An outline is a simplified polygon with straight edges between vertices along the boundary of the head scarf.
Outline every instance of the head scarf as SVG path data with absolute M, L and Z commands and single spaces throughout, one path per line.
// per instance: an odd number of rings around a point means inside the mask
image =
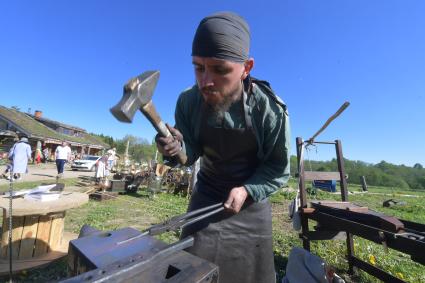
M 204 18 L 200 23 L 195 34 L 192 46 L 192 56 L 209 57 L 214 57 L 220 59 L 228 60 L 236 62 L 243 62 L 249 59 L 250 39 L 250 32 L 248 24 L 243 18 L 236 14 L 229 12 L 220 12 Z

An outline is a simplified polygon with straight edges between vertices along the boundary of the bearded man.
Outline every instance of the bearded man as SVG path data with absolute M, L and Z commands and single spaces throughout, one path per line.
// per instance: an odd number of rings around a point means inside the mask
M 289 122 L 285 104 L 275 95 L 268 82 L 255 79 L 250 76 L 255 60 L 249 56 L 250 42 L 250 32 L 247 22 L 236 13 L 222 12 L 208 16 L 201 21 L 195 34 L 192 46 L 192 61 L 195 71 L 196 85 L 186 90 L 179 96 L 175 113 L 176 127 L 168 127 L 173 136 L 167 138 L 156 136 L 157 147 L 167 160 L 175 161 L 175 155 L 182 149 L 189 159 L 185 165 L 189 166 L 201 157 L 201 164 L 188 209 L 190 211 L 220 202 L 224 203 L 225 210 L 221 213 L 189 226 L 183 230 L 182 237 L 193 235 L 195 240 L 194 246 L 190 248 L 189 252 L 219 265 L 219 282 L 267 283 L 275 281 L 274 261 L 272 245 L 272 227 L 271 208 L 268 197 L 287 182 L 289 175 Z

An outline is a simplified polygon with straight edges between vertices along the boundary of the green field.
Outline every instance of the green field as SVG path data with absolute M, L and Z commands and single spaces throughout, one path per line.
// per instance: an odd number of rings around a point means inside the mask
M 122 195 L 115 199 L 101 202 L 91 201 L 86 205 L 68 211 L 65 224 L 65 230 L 78 233 L 83 224 L 88 224 L 103 230 L 112 230 L 130 226 L 142 230 L 177 214 L 184 213 L 188 202 L 187 198 L 176 195 L 166 194 L 160 194 L 152 197 L 142 190 L 136 194 L 130 195 Z M 419 191 L 400 191 L 396 188 L 389 188 L 371 187 L 368 194 L 350 194 L 349 199 L 351 201 L 402 219 L 425 223 L 425 192 Z M 409 282 L 425 282 L 425 267 L 410 260 L 409 256 L 393 251 L 385 252 L 382 246 L 355 237 L 355 252 L 357 256 L 380 267 Z M 290 201 L 296 194 L 280 191 L 271 197 L 273 208 L 273 230 L 276 270 L 281 278 L 285 273 L 285 267 L 290 249 L 294 246 L 302 246 L 297 233 L 292 230 L 292 226 L 287 214 L 287 208 Z M 347 268 L 345 257 L 345 241 L 321 241 L 312 243 L 312 252 L 321 257 L 336 268 L 338 274 L 348 282 L 381 282 L 359 270 L 354 276 L 348 276 L 346 272 Z M 17 282 L 46 282 L 67 277 L 66 261 L 60 261 L 45 268 L 26 272 L 16 276 Z M 382 202 L 390 198 L 406 202 L 406 205 L 389 208 L 382 208 Z M 330 199 L 339 200 L 339 195 L 320 192 L 309 196 L 309 199 Z M 179 236 L 177 232 L 172 232 L 159 235 L 160 240 L 168 242 L 174 242 Z M 20 188 L 36 186 L 37 183 L 26 184 L 20 183 Z M 349 185 L 349 191 L 360 191 L 360 187 Z M 74 185 L 78 180 L 70 179 L 66 181 L 68 186 Z M 0 191 L 6 191 L 8 186 L 0 186 Z M 291 182 L 290 187 L 296 188 L 296 184 Z

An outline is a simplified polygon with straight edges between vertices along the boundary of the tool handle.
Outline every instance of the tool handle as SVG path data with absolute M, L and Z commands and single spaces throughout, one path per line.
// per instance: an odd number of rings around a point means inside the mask
M 166 137 L 171 136 L 170 132 L 161 118 L 157 112 L 152 101 L 149 101 L 148 103 L 141 108 L 140 109 L 141 111 L 151 123 L 157 131 L 161 136 Z M 187 157 L 185 153 L 181 151 L 179 151 L 179 152 L 176 156 L 180 164 L 184 165 L 187 161 Z
M 326 129 L 328 125 L 342 113 L 350 104 L 349 102 L 345 102 L 337 111 L 335 114 L 330 117 L 320 129 L 320 130 L 315 133 L 311 138 L 307 140 L 307 143 L 311 144 L 313 143 L 315 138 L 324 130 Z
M 142 235 L 152 235 L 150 236 L 161 234 L 165 232 L 174 231 L 178 229 L 199 221 L 224 210 L 223 203 L 218 203 L 213 205 L 202 208 L 186 213 L 173 217 L 162 223 L 154 225 L 147 229 Z

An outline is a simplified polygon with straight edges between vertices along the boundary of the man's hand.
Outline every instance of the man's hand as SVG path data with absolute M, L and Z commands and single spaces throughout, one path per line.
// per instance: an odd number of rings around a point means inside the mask
M 238 213 L 241 209 L 245 201 L 248 196 L 248 193 L 244 186 L 240 186 L 242 187 L 236 187 L 231 190 L 229 196 L 227 200 L 224 204 L 224 207 L 228 210 L 234 213 Z
M 169 130 L 171 134 L 171 136 L 167 137 L 163 137 L 158 134 L 155 138 L 158 150 L 162 155 L 167 156 L 175 156 L 182 148 L 183 135 L 176 129 L 166 124 L 166 125 Z

